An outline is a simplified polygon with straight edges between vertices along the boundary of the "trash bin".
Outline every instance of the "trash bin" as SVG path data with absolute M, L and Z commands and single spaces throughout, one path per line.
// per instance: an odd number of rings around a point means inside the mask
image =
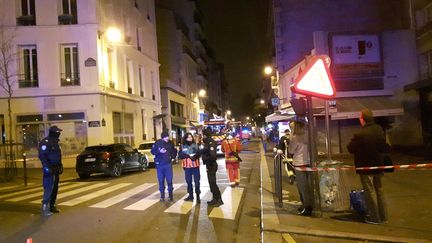
M 331 211 L 335 212 L 348 211 L 350 208 L 349 195 L 350 189 L 348 183 L 346 170 L 340 170 L 340 168 L 344 166 L 343 162 L 338 161 L 334 160 L 326 160 L 319 163 L 318 168 L 323 170 L 319 170 L 320 187 L 321 207 L 323 211 Z

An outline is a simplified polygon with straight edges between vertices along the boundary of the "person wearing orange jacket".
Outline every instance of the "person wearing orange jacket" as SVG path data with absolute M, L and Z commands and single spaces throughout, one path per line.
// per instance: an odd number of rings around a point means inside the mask
M 230 135 L 226 138 L 228 139 L 223 140 L 221 147 L 222 152 L 224 152 L 226 163 L 226 168 L 228 172 L 229 182 L 230 180 L 230 186 L 233 187 L 238 186 L 240 182 L 240 157 L 238 157 L 238 154 L 241 150 L 241 143 L 236 139 L 235 139 Z

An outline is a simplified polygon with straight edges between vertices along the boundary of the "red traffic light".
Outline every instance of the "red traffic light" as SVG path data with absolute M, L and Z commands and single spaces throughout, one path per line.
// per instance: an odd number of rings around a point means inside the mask
M 332 78 L 327 64 L 329 61 L 329 57 L 322 55 L 318 56 L 315 56 L 310 59 L 308 64 L 305 69 L 297 78 L 295 82 L 291 87 L 292 91 L 296 93 L 322 98 L 332 98 L 336 96 L 336 92 Z

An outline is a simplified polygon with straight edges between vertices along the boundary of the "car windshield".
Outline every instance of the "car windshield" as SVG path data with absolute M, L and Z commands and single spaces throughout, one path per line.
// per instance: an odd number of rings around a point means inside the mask
M 105 146 L 96 146 L 86 147 L 85 151 L 84 151 L 85 153 L 102 152 L 114 152 L 114 146 L 112 145 L 109 145 Z
M 142 150 L 151 149 L 153 144 L 154 143 L 146 143 L 144 144 L 140 144 L 139 148 L 138 149 Z

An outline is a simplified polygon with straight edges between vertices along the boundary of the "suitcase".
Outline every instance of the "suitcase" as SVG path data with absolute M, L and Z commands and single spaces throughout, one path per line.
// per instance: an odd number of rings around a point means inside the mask
M 361 216 L 365 216 L 367 212 L 367 209 L 364 197 L 364 191 L 362 190 L 352 190 L 349 195 L 350 197 L 350 201 L 351 209 Z

